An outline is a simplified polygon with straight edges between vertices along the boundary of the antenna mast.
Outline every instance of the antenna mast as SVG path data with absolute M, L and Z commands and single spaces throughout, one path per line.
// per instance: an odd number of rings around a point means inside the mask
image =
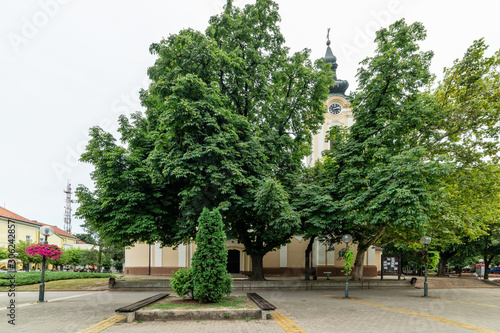
M 71 204 L 72 203 L 71 196 L 72 192 L 71 189 L 71 185 L 68 179 L 68 182 L 66 190 L 64 190 L 64 193 L 66 193 L 66 200 L 64 218 L 64 231 L 65 231 L 71 234 L 71 210 L 72 212 Z

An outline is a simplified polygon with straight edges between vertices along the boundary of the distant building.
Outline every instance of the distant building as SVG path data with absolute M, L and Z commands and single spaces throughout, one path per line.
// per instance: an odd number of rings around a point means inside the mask
M 20 240 L 31 243 L 37 243 L 45 241 L 45 237 L 40 235 L 40 227 L 48 224 L 38 222 L 34 220 L 30 220 L 0 206 L 0 248 L 8 249 L 9 242 L 8 237 L 9 225 L 15 225 L 15 239 L 18 244 Z M 63 249 L 65 248 L 72 247 L 89 246 L 74 236 L 55 226 L 50 225 L 55 231 L 54 235 L 48 236 L 48 243 L 56 245 Z

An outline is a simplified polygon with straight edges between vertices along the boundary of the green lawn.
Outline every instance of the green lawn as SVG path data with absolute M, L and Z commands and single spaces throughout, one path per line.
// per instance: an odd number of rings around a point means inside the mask
M 55 272 L 51 271 L 47 271 L 45 274 L 45 282 L 61 280 L 88 279 L 104 278 L 108 279 L 115 276 L 114 274 L 102 273 L 74 272 L 65 272 L 59 271 Z M 39 284 L 41 281 L 41 272 L 19 272 L 15 274 L 16 286 Z M 11 281 L 12 274 L 0 274 L 0 287 L 5 286 L 6 287 L 10 285 Z
M 95 278 L 91 279 L 78 279 L 62 280 L 52 281 L 45 283 L 45 290 L 107 290 L 109 278 Z M 39 291 L 39 284 L 32 284 L 30 285 L 16 286 L 16 291 Z M 1 288 L 8 288 L 6 287 L 0 287 Z
M 158 301 L 142 309 L 145 310 L 150 310 L 159 309 L 163 310 L 178 309 L 213 309 L 222 308 L 239 309 L 243 308 L 250 309 L 255 309 L 256 307 L 254 303 L 246 298 L 246 296 L 230 296 L 224 298 L 220 301 L 216 303 L 200 303 L 196 300 L 177 298 L 179 297 L 168 297 Z

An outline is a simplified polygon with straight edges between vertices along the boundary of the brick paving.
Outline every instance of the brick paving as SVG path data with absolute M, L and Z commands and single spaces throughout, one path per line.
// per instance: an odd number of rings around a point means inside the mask
M 344 290 L 288 290 L 282 289 L 257 291 L 257 293 L 276 306 L 283 315 L 305 331 L 310 333 L 335 332 L 349 333 L 378 332 L 470 332 L 474 331 L 489 332 L 497 332 L 500 328 L 500 288 L 473 279 L 467 280 L 461 285 L 453 277 L 448 280 L 429 278 L 429 297 L 423 297 L 423 290 L 418 288 L 352 289 L 349 293 L 351 299 L 343 299 Z M 37 304 L 38 293 L 34 292 L 19 292 L 16 296 L 16 327 L 8 326 L 5 306 L 9 300 L 6 293 L 0 293 L 0 332 L 79 332 L 115 315 L 114 310 L 150 296 L 158 292 L 46 292 L 49 303 Z M 122 332 L 144 332 L 151 333 L 168 331 L 177 333 L 214 332 L 286 332 L 275 320 L 198 321 L 119 323 L 104 330 L 105 333 Z M 470 285 L 475 288 L 463 288 L 463 285 Z M 442 289 L 437 289 L 441 285 Z

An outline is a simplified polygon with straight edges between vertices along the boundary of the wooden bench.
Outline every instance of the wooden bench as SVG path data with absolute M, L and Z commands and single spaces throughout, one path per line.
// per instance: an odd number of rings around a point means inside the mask
M 263 298 L 259 295 L 255 293 L 247 293 L 247 297 L 251 300 L 261 309 L 262 313 L 262 319 L 268 319 L 271 313 L 275 312 L 275 311 L 277 307 L 272 304 Z
M 127 322 L 129 323 L 134 321 L 135 319 L 135 311 L 155 302 L 156 301 L 166 297 L 169 296 L 169 293 L 161 293 L 150 297 L 131 304 L 120 308 L 115 310 L 115 312 L 122 313 L 127 313 Z

